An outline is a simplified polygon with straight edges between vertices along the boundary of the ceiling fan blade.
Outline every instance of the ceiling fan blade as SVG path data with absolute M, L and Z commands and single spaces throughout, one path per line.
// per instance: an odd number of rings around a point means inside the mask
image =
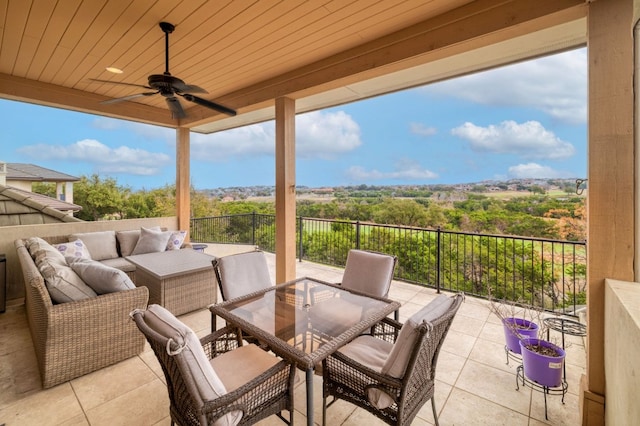
M 125 85 L 130 86 L 143 88 L 148 89 L 152 89 L 154 88 L 148 86 L 139 84 L 123 82 L 112 81 L 106 80 L 94 79 L 90 79 L 91 81 L 96 82 L 111 84 Z
M 172 114 L 172 118 L 177 119 L 181 119 L 186 117 L 186 114 L 182 106 L 179 101 L 176 97 L 167 97 L 166 100 L 168 106 Z
M 229 115 L 234 116 L 237 114 L 235 110 L 214 102 L 189 94 L 179 94 L 189 101 L 197 104 Z
M 208 92 L 204 89 L 196 85 L 190 85 L 180 81 L 172 83 L 172 87 L 178 92 L 183 93 L 199 93 L 208 94 Z
M 120 102 L 124 101 L 128 101 L 136 98 L 150 96 L 156 94 L 160 92 L 155 91 L 157 92 L 148 92 L 140 93 L 123 97 L 111 99 L 100 102 L 102 104 L 111 104 Z

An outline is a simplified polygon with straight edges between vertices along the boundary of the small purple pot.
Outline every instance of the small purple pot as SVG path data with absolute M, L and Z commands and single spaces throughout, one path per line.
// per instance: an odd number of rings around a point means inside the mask
M 514 353 L 521 354 L 520 341 L 521 338 L 536 338 L 539 326 L 535 323 L 521 318 L 505 318 L 503 321 L 503 326 L 505 335 L 506 345 L 509 350 Z

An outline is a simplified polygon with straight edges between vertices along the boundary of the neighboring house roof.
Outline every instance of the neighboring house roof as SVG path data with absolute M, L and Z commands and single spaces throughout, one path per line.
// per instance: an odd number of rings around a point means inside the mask
M 14 188 L 0 185 L 0 226 L 12 226 L 64 222 L 79 222 L 81 220 L 70 215 L 65 212 L 70 210 L 77 211 L 82 207 L 39 194 L 21 190 Z
M 62 173 L 35 165 L 22 163 L 7 163 L 7 174 L 6 179 L 9 180 L 35 181 L 46 182 L 72 182 L 79 181 L 80 178 Z

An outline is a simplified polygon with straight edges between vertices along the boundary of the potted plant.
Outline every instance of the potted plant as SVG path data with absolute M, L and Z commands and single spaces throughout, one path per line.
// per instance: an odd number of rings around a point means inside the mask
M 548 341 L 536 338 L 522 338 L 519 343 L 521 347 L 522 360 L 524 376 L 538 384 L 545 387 L 558 387 L 562 384 L 563 376 L 563 365 L 566 353 L 563 349 Z
M 506 348 L 513 353 L 517 354 L 521 354 L 521 349 L 520 342 L 522 338 L 537 337 L 539 326 L 534 322 L 525 318 L 513 317 L 507 317 L 502 319 L 502 322 L 505 336 Z

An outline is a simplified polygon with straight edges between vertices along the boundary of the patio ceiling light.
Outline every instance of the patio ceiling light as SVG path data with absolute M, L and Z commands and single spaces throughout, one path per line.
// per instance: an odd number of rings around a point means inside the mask
M 110 67 L 106 67 L 106 71 L 117 74 L 122 74 L 123 72 L 124 71 L 120 69 L 115 67 L 109 66 Z

